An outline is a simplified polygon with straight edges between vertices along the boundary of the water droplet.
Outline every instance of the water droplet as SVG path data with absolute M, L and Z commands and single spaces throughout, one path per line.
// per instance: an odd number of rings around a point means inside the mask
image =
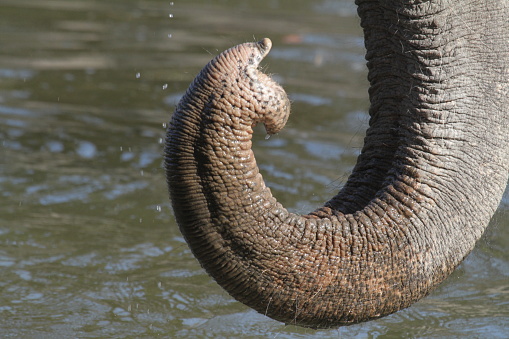
M 141 76 L 141 73 L 137 72 L 139 73 L 136 73 L 136 77 L 138 80 Z
M 167 127 L 167 123 L 165 122 L 166 123 L 162 123 L 163 128 L 166 128 Z
M 164 90 L 168 88 L 168 84 L 164 84 L 162 87 L 163 91 Z
M 163 142 L 163 138 L 159 138 L 159 144 L 162 144 Z
M 120 151 L 122 152 L 123 151 L 123 147 L 121 145 L 120 147 Z
M 158 282 L 157 286 L 158 284 L 158 288 L 161 288 L 162 286 L 162 282 Z
M 271 135 L 269 134 L 268 133 L 265 137 L 265 141 L 266 140 L 270 139 Z
M 160 205 L 157 205 L 156 210 L 159 212 L 161 212 L 162 209 Z
M 174 2 L 170 2 L 170 4 L 168 5 L 173 6 L 174 4 Z
M 142 169 L 140 172 L 141 177 L 142 176 L 144 176 L 144 172 Z
M 171 33 L 167 35 L 169 37 L 167 38 L 172 38 L 172 34 Z
M 168 18 L 173 18 L 173 14 L 170 13 L 168 16 L 170 17 Z
M 143 221 L 141 217 L 139 220 L 139 223 L 143 223 L 141 222 Z

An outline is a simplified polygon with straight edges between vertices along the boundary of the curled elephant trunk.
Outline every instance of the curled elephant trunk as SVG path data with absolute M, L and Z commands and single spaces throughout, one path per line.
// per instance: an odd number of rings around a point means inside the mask
M 284 90 L 257 67 L 272 47 L 269 39 L 236 46 L 214 58 L 198 75 L 178 105 L 167 130 L 165 154 L 165 168 L 173 209 L 181 231 L 194 254 L 208 273 L 233 297 L 258 311 L 279 321 L 314 328 L 323 328 L 365 321 L 393 313 L 422 298 L 447 277 L 473 248 L 500 202 L 508 178 L 509 88 L 509 5 L 503 0 L 491 0 L 478 7 L 478 1 L 437 0 L 425 1 L 357 1 L 365 36 L 370 86 L 370 123 L 363 148 L 353 172 L 340 192 L 322 207 L 306 216 L 289 213 L 272 195 L 259 172 L 251 147 L 252 127 L 263 122 L 268 133 L 277 133 L 288 120 L 290 105 Z

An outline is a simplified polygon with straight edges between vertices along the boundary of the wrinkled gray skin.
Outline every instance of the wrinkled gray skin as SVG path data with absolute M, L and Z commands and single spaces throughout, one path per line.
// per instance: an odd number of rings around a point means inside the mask
M 239 45 L 218 56 L 201 71 L 179 104 L 166 133 L 165 166 L 171 199 L 178 224 L 194 254 L 209 274 L 235 298 L 261 313 L 280 321 L 315 328 L 323 328 L 365 321 L 393 313 L 421 299 L 446 278 L 475 246 L 499 203 L 508 179 L 509 91 L 509 6 L 507 0 L 450 0 L 414 1 L 390 0 L 369 1 L 357 0 L 358 10 L 365 35 L 370 86 L 370 124 L 358 162 L 344 188 L 321 208 L 305 217 L 290 213 L 276 201 L 260 175 L 251 147 L 252 126 L 259 122 L 264 123 L 268 133 L 276 133 L 284 126 L 289 114 L 289 102 L 283 89 L 258 70 L 258 65 L 271 47 L 270 39 Z

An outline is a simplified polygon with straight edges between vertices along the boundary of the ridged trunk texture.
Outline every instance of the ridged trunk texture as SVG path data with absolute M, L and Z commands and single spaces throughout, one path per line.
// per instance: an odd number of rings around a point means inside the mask
M 271 48 L 269 39 L 237 46 L 218 56 L 202 70 L 179 103 L 168 127 L 165 154 L 165 165 L 171 200 L 178 224 L 193 253 L 211 276 L 236 299 L 266 315 L 283 322 L 316 328 L 345 325 L 377 318 L 407 307 L 424 296 L 445 279 L 475 246 L 499 203 L 508 179 L 509 157 L 508 137 L 509 131 L 509 3 L 502 0 L 466 1 L 455 0 L 409 1 L 358 1 L 358 9 L 365 35 L 370 86 L 370 124 L 358 162 L 344 188 L 321 208 L 305 216 L 290 213 L 276 201 L 260 175 L 251 147 L 252 126 L 259 122 L 265 124 L 268 133 L 278 132 L 288 120 L 290 104 L 282 88 L 258 70 L 259 63 Z

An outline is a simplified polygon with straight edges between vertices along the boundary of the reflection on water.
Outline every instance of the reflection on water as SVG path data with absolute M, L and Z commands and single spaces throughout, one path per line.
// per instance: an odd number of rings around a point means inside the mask
M 266 140 L 261 128 L 254 141 L 258 161 L 270 187 L 284 204 L 294 211 L 307 212 L 327 200 L 342 185 L 352 167 L 360 147 L 367 122 L 367 100 L 362 37 L 351 1 L 208 1 L 68 1 L 4 0 L 0 5 L 0 245 L 0 333 L 4 336 L 31 338 L 58 337 L 273 337 L 282 338 L 325 337 L 505 337 L 509 326 L 509 271 L 507 199 L 478 248 L 439 290 L 415 306 L 384 319 L 337 330 L 316 331 L 288 326 L 271 320 L 235 302 L 206 275 L 190 253 L 175 224 L 169 205 L 161 163 L 163 127 L 176 103 L 196 73 L 214 55 L 236 43 L 269 36 L 275 47 L 264 66 L 287 90 L 293 102 L 293 113 L 286 129 Z

